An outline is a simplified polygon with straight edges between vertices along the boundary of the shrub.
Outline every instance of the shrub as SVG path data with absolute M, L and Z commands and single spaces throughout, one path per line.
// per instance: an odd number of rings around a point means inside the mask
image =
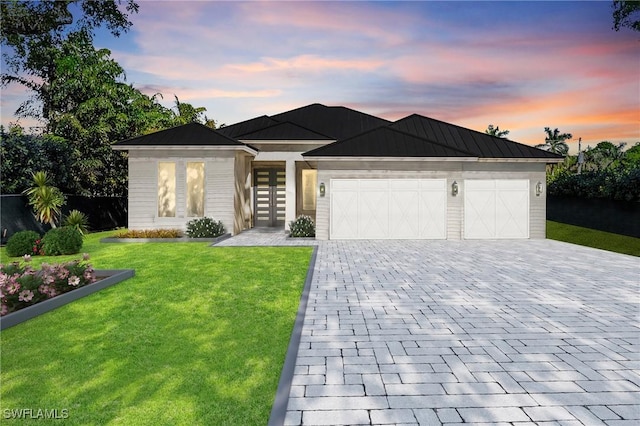
M 50 229 L 45 235 L 43 239 L 43 249 L 45 254 L 49 256 L 64 255 L 79 253 L 83 243 L 83 238 L 79 231 L 73 227 L 65 226 L 65 227 Z
M 89 257 L 85 254 L 82 261 L 78 260 L 55 265 L 42 264 L 41 269 L 37 271 L 27 264 L 32 259 L 26 254 L 24 258 L 25 263 L 16 262 L 6 265 L 0 265 L 0 284 L 1 304 L 0 315 L 4 315 L 34 304 L 96 281 L 95 272 L 91 265 L 85 262 Z
M 225 228 L 221 221 L 216 221 L 211 218 L 204 217 L 191 220 L 187 224 L 186 235 L 191 238 L 214 238 L 223 235 L 225 232 Z
M 311 217 L 304 215 L 300 215 L 295 221 L 291 221 L 289 225 L 290 229 L 290 237 L 315 237 L 315 225 Z
M 8 256 L 12 257 L 35 254 L 39 254 L 38 252 L 34 253 L 34 247 L 37 247 L 36 241 L 40 240 L 40 235 L 34 231 L 28 230 L 26 231 L 20 231 L 11 236 L 7 242 L 6 249 Z
M 126 230 L 118 232 L 113 236 L 116 238 L 177 238 L 181 237 L 182 232 L 178 229 L 149 229 L 147 230 Z
M 83 235 L 87 233 L 89 228 L 88 225 L 88 216 L 78 210 L 74 209 L 65 217 L 63 222 L 64 226 L 68 226 L 72 227 L 76 229 Z

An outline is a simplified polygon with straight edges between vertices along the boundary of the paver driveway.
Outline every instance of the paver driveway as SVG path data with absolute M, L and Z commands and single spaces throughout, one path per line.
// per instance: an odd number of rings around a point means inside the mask
M 640 336 L 639 319 L 640 261 L 636 258 L 548 240 L 530 241 L 329 241 L 320 243 L 287 410 L 285 424 L 415 424 L 428 425 L 468 423 L 481 424 L 640 424 Z

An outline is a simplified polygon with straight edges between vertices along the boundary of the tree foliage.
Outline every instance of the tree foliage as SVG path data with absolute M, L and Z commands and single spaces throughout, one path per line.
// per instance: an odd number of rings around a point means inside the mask
M 584 172 L 577 174 L 577 156 L 567 156 L 564 162 L 559 164 L 547 177 L 548 191 L 550 195 L 574 196 L 584 198 L 603 198 L 630 201 L 640 201 L 640 141 L 624 152 L 624 143 L 616 145 L 606 141 L 598 143 L 595 148 L 588 147 L 585 151 L 585 163 Z
M 553 131 L 550 127 L 545 127 L 544 130 L 546 135 L 544 144 L 540 144 L 536 145 L 536 148 L 540 148 L 553 153 L 563 155 L 567 155 L 569 148 L 565 141 L 572 138 L 572 133 L 561 133 L 556 127 Z
M 612 5 L 613 9 L 613 28 L 615 31 L 619 31 L 621 27 L 626 27 L 636 31 L 640 31 L 640 1 L 636 0 L 614 0 Z
M 2 161 L 2 172 L 0 176 L 0 192 L 4 194 L 20 194 L 32 184 L 32 174 L 40 170 L 47 172 L 51 179 L 52 185 L 57 187 L 66 193 L 75 193 L 75 184 L 72 177 L 73 163 L 72 157 L 73 153 L 72 147 L 62 138 L 51 135 L 33 135 L 25 134 L 23 129 L 18 126 L 12 126 L 8 130 L 0 126 L 0 157 Z
M 502 138 L 506 138 L 506 136 L 511 132 L 508 130 L 501 130 L 500 131 L 499 126 L 493 126 L 493 124 L 489 124 L 486 130 L 485 129 L 485 133 L 490 135 Z
M 30 174 L 36 170 L 49 171 L 57 185 L 66 193 L 96 196 L 122 196 L 127 192 L 127 153 L 112 150 L 110 145 L 114 142 L 193 121 L 197 121 L 215 128 L 215 122 L 203 115 L 206 109 L 176 100 L 175 112 L 157 102 L 162 95 L 147 96 L 126 82 L 125 70 L 113 59 L 108 49 L 96 49 L 93 45 L 93 34 L 98 27 L 106 27 L 115 37 L 131 28 L 129 14 L 138 12 L 138 5 L 132 0 L 107 0 L 95 1 L 65 0 L 57 2 L 49 1 L 20 1 L 1 2 L 3 19 L 1 29 L 2 43 L 10 48 L 2 51 L 7 66 L 1 77 L 3 85 L 18 84 L 27 88 L 32 96 L 20 105 L 16 116 L 36 118 L 44 124 L 44 136 L 30 136 L 10 129 L 9 133 L 2 132 L 3 173 L 0 182 L 3 191 L 12 192 L 21 191 L 28 183 Z M 65 157 L 58 169 L 50 168 L 46 157 L 52 153 L 63 153 Z M 5 167 L 5 156 L 9 161 Z

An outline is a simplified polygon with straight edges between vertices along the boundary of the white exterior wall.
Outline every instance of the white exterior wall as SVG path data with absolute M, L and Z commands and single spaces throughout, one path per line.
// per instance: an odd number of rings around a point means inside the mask
M 363 179 L 382 178 L 387 179 L 392 178 L 447 179 L 447 239 L 457 240 L 463 238 L 464 220 L 464 179 L 528 179 L 530 183 L 530 238 L 546 238 L 546 184 L 543 193 L 540 197 L 535 195 L 535 186 L 538 181 L 545 183 L 545 163 L 459 162 L 416 162 L 412 161 L 382 162 L 328 162 L 318 161 L 318 185 L 324 182 L 326 190 L 325 197 L 318 196 L 316 216 L 316 239 L 325 240 L 329 238 L 330 202 L 330 179 L 358 178 Z M 459 194 L 454 197 L 451 193 L 451 186 L 454 180 L 459 184 Z
M 176 228 L 184 230 L 187 222 L 194 218 L 186 217 L 186 162 L 196 162 L 200 161 L 205 163 L 205 216 L 222 221 L 228 232 L 233 232 L 234 226 L 234 152 L 216 152 L 213 158 L 211 152 L 196 151 L 190 152 L 182 152 L 183 156 L 177 157 L 173 152 L 139 152 L 131 151 L 129 155 L 129 186 L 128 207 L 129 229 L 147 229 Z M 176 162 L 176 218 L 157 217 L 157 168 L 159 162 Z

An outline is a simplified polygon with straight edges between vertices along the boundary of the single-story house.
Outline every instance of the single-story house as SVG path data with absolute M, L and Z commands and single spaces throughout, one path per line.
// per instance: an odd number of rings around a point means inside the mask
M 115 143 L 113 149 L 129 151 L 129 196 L 128 221 L 130 229 L 183 228 L 192 218 L 205 216 L 220 220 L 233 235 L 253 227 L 286 227 L 299 215 L 310 215 L 316 222 L 316 239 L 466 239 L 545 238 L 546 203 L 545 172 L 547 164 L 561 162 L 563 157 L 540 149 L 416 114 L 393 122 L 341 106 L 333 107 L 314 104 L 271 116 L 262 116 L 214 130 L 195 122 Z

